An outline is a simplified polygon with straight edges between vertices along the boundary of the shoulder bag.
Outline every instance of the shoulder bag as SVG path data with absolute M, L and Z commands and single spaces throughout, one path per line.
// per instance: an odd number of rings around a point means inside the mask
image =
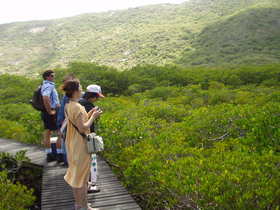
M 94 133 L 87 134 L 81 133 L 77 127 L 71 120 L 68 116 L 66 112 L 65 111 L 66 117 L 67 117 L 69 121 L 80 135 L 83 137 L 86 142 L 87 147 L 87 151 L 90 155 L 91 154 L 103 151 L 104 149 L 104 145 L 102 137 L 96 135 L 96 133 L 92 132 Z

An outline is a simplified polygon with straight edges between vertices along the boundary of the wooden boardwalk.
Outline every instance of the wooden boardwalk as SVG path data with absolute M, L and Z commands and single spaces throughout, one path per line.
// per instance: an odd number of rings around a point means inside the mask
M 27 150 L 26 156 L 30 158 L 32 163 L 44 166 L 42 186 L 41 205 L 41 210 L 74 210 L 74 202 L 71 188 L 66 183 L 63 178 L 66 171 L 66 168 L 56 164 L 56 162 L 47 163 L 45 160 L 45 154 L 42 148 L 33 145 L 29 145 L 10 140 L 0 139 L 0 152 L 8 152 L 13 154 L 22 150 Z M 98 193 L 89 194 L 88 198 L 93 207 L 97 210 L 139 210 L 141 209 L 135 201 L 112 172 L 111 169 L 104 160 L 98 157 L 98 185 L 102 191 Z

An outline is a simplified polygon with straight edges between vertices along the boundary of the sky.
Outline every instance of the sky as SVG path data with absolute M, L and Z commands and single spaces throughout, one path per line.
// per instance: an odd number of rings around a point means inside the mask
M 175 4 L 183 2 L 187 0 L 3 0 L 0 5 L 0 24 L 13 22 L 20 21 L 39 20 L 59 18 L 72 16 L 85 13 L 100 12 L 111 10 L 114 10 L 130 8 L 147 5 L 153 4 L 166 3 L 173 3 Z

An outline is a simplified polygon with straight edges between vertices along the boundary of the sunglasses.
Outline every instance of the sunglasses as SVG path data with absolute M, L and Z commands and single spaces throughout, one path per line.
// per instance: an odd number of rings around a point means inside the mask
M 50 77 L 55 77 L 55 75 L 51 74 Z

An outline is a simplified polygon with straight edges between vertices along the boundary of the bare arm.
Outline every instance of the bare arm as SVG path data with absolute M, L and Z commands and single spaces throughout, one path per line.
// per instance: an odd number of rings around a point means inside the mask
M 46 110 L 49 114 L 53 114 L 51 108 L 51 104 L 50 97 L 48 96 L 43 96 L 43 98 L 44 106 Z
M 83 115 L 79 115 L 77 120 L 77 124 L 76 122 L 78 128 L 81 133 L 83 133 L 87 131 L 92 125 L 95 119 L 97 119 L 102 113 L 102 111 L 94 111 L 86 122 L 83 121 L 82 116 Z

